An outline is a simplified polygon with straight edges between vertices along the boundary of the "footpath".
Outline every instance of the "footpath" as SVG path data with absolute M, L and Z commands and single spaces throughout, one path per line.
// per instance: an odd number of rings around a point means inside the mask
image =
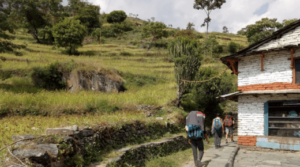
M 275 150 L 269 151 L 252 151 L 245 149 L 241 148 L 235 158 L 234 167 L 300 167 L 300 152 L 282 151 L 273 151 Z
M 210 143 L 211 148 L 208 149 L 204 151 L 204 155 L 202 159 L 202 167 L 229 167 L 231 166 L 230 161 L 233 161 L 233 159 L 238 147 L 237 144 L 237 136 L 234 136 L 234 141 L 236 142 L 231 142 L 229 138 L 229 142 L 227 145 L 223 136 L 221 143 L 221 148 L 215 150 L 214 143 Z M 195 167 L 193 158 L 191 155 L 190 161 L 183 165 L 185 166 L 182 167 Z M 192 156 L 192 151 L 191 154 Z

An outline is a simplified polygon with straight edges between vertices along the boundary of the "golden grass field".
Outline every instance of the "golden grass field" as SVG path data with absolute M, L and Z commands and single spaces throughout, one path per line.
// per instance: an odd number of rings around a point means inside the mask
M 0 82 L 0 109 L 7 108 L 17 110 L 34 107 L 33 108 L 50 112 L 54 115 L 61 115 L 59 113 L 66 109 L 79 111 L 85 109 L 88 104 L 94 104 L 101 100 L 113 105 L 119 106 L 123 110 L 113 113 L 100 113 L 83 115 L 39 116 L 13 116 L 0 118 L 0 128 L 2 131 L 0 138 L 0 148 L 7 144 L 12 142 L 11 136 L 25 134 L 43 134 L 46 128 L 66 126 L 76 124 L 80 126 L 103 123 L 120 124 L 138 120 L 145 122 L 149 122 L 158 121 L 153 118 L 145 118 L 144 114 L 136 109 L 136 105 L 151 105 L 168 107 L 171 101 L 176 98 L 177 86 L 175 82 L 173 64 L 170 60 L 167 49 L 152 48 L 148 53 L 146 49 L 141 49 L 139 45 L 127 45 L 131 41 L 141 41 L 140 37 L 134 33 L 128 33 L 117 39 L 107 39 L 105 44 L 94 43 L 85 45 L 79 49 L 81 56 L 69 56 L 61 53 L 62 48 L 57 49 L 49 45 L 36 44 L 31 36 L 19 30 L 13 43 L 20 44 L 26 44 L 28 48 L 20 50 L 23 56 L 17 56 L 11 53 L 4 53 L 0 54 L 0 70 L 13 72 L 13 77 Z M 63 90 L 59 91 L 49 91 L 40 89 L 33 86 L 30 76 L 31 69 L 38 66 L 43 67 L 55 62 L 68 62 L 72 61 L 79 63 L 87 64 L 100 69 L 115 71 L 132 74 L 137 78 L 141 78 L 146 77 L 155 78 L 159 81 L 149 84 L 145 84 L 139 87 L 127 83 L 128 90 L 122 93 L 107 93 L 88 91 L 81 91 L 71 93 Z M 248 45 L 246 38 L 238 35 L 217 33 L 212 33 L 221 39 L 217 39 L 221 45 L 227 45 L 229 40 L 224 38 L 228 38 L 244 46 Z M 220 70 L 222 70 L 226 67 L 216 59 L 213 63 L 203 63 L 202 67 L 210 66 Z M 162 114 L 163 117 L 174 117 L 181 114 L 179 111 L 169 115 Z M 122 52 L 131 53 L 127 56 L 122 56 Z M 163 40 L 172 40 L 173 36 L 168 38 Z M 225 53 L 220 56 L 225 56 Z

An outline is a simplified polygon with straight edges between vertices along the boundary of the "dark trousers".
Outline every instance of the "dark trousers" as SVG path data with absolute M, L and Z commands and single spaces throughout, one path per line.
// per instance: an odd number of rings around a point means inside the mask
M 215 130 L 214 136 L 214 140 L 215 148 L 219 148 L 221 143 L 222 134 L 222 130 L 220 128 L 219 130 Z
M 194 162 L 196 163 L 197 160 L 200 160 L 200 162 L 202 158 L 204 153 L 204 147 L 203 140 L 201 139 L 197 139 L 199 140 L 191 140 L 192 150 L 193 150 Z M 199 156 L 198 158 L 198 154 L 197 147 L 199 151 Z

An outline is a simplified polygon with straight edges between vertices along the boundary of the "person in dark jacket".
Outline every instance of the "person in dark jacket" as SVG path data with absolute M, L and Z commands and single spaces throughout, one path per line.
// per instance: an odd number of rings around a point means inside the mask
M 204 132 L 204 136 L 207 142 L 208 145 L 209 143 L 209 141 L 205 130 L 204 123 L 205 118 L 205 114 L 200 111 L 193 111 L 191 112 L 190 112 L 186 119 L 186 125 L 190 125 L 196 125 L 200 126 L 201 130 Z M 203 138 L 198 138 L 200 139 L 188 139 L 188 140 L 192 147 L 194 159 L 195 166 L 197 166 L 197 167 L 201 165 L 201 161 L 204 154 L 204 147 Z M 186 131 L 188 131 L 188 130 L 187 126 L 186 127 Z M 199 151 L 199 155 L 198 157 L 198 153 L 197 148 Z

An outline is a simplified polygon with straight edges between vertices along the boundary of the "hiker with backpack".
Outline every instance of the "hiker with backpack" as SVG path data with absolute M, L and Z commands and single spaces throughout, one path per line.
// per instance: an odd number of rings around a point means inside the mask
M 232 135 L 231 136 L 231 141 L 234 142 L 233 137 L 233 126 L 235 123 L 235 121 L 232 115 L 232 112 L 230 112 L 228 116 L 227 114 L 224 120 L 224 123 L 226 135 L 226 145 L 228 142 L 228 134 Z
M 224 132 L 223 120 L 220 118 L 220 114 L 218 113 L 215 115 L 217 116 L 214 120 L 213 118 L 212 125 L 212 133 L 214 136 L 214 141 L 215 147 L 216 149 L 220 148 L 221 141 L 222 135 Z
M 205 129 L 204 124 L 205 118 L 205 114 L 200 111 L 191 111 L 187 117 L 186 118 L 186 124 L 185 128 L 187 133 L 187 136 L 188 140 L 192 147 L 194 159 L 195 166 L 197 166 L 197 167 L 201 165 L 201 160 L 203 156 L 204 152 L 204 146 L 203 139 L 205 138 L 207 142 L 208 145 L 209 143 L 209 142 Z M 199 157 L 198 154 L 197 147 L 199 151 Z

